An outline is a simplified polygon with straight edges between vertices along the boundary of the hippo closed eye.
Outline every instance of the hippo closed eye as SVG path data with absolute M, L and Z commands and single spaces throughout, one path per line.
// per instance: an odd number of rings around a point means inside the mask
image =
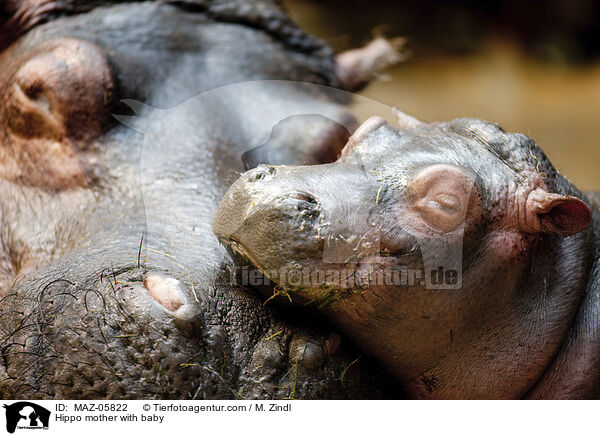
M 600 291 L 599 218 L 581 193 L 556 171 L 539 147 L 525 135 L 507 133 L 493 123 L 467 118 L 428 124 L 397 111 L 399 127 L 395 127 L 376 117 L 367 121 L 353 135 L 335 163 L 313 166 L 268 166 L 248 171 L 225 193 L 212 227 L 222 242 L 251 261 L 260 271 L 279 284 L 294 304 L 314 304 L 370 354 L 376 357 L 414 398 L 588 398 L 600 395 L 600 374 L 597 323 L 600 311 L 596 302 Z M 261 171 L 269 175 L 255 177 Z

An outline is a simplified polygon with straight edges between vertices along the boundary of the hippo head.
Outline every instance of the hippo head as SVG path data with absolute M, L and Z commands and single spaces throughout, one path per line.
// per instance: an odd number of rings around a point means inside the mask
M 220 204 L 212 228 L 223 242 L 246 258 L 270 279 L 280 285 L 281 292 L 295 303 L 316 304 L 370 353 L 378 357 L 413 392 L 429 392 L 431 379 L 441 380 L 443 371 L 428 375 L 428 370 L 468 343 L 467 336 L 481 335 L 469 345 L 482 354 L 479 339 L 505 335 L 507 348 L 516 341 L 526 349 L 526 342 L 505 333 L 515 321 L 537 323 L 531 314 L 522 313 L 544 284 L 531 278 L 531 270 L 548 271 L 555 255 L 550 249 L 552 242 L 584 231 L 591 224 L 591 208 L 577 197 L 577 191 L 559 175 L 536 144 L 524 135 L 506 133 L 495 124 L 476 119 L 460 119 L 428 125 L 397 111 L 400 127 L 394 127 L 377 116 L 368 120 L 353 134 L 336 162 L 317 166 L 260 166 L 244 174 L 229 190 Z M 543 304 L 554 304 L 568 296 L 551 294 Z M 578 280 L 579 267 L 573 268 L 565 281 Z M 439 393 L 446 389 L 440 381 L 434 390 Z M 487 395 L 508 394 L 500 388 Z M 474 388 L 467 396 L 483 395 Z M 447 373 L 444 385 L 453 382 Z M 462 396 L 467 390 L 461 381 Z M 562 260 L 568 262 L 568 249 Z

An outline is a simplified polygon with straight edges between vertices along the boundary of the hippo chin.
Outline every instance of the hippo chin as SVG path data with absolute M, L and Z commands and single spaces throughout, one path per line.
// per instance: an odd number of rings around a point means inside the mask
M 312 166 L 260 166 L 244 174 L 228 190 L 217 211 L 212 228 L 222 242 L 252 262 L 261 272 L 280 285 L 280 292 L 295 304 L 317 306 L 329 319 L 386 368 L 412 398 L 461 399 L 500 398 L 596 398 L 600 397 L 600 216 L 588 199 L 556 171 L 540 148 L 525 135 L 506 133 L 498 125 L 473 118 L 427 124 L 397 111 L 399 128 L 376 117 L 368 120 L 352 135 L 336 163 Z

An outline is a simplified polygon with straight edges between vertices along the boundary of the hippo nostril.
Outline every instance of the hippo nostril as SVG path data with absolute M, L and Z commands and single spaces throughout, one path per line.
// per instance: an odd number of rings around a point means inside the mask
M 286 193 L 284 198 L 287 200 L 292 200 L 296 207 L 300 211 L 309 212 L 313 216 L 317 216 L 314 214 L 318 213 L 318 201 L 313 195 L 303 192 L 294 191 Z
M 261 164 L 253 170 L 251 175 L 249 177 L 249 181 L 253 182 L 256 181 L 265 179 L 266 177 L 274 175 L 276 171 L 275 167 L 271 166 L 263 165 Z
M 308 203 L 317 204 L 317 201 L 315 197 L 310 194 L 299 192 L 291 192 L 286 195 L 287 198 L 293 199 Z

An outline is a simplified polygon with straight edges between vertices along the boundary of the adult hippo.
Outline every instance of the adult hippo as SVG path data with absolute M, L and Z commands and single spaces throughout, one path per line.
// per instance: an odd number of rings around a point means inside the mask
M 556 170 L 536 143 L 524 135 L 507 133 L 495 124 L 471 118 L 428 124 L 397 111 L 400 128 L 373 116 L 354 133 L 335 163 L 312 166 L 260 166 L 246 173 L 232 186 L 219 207 L 213 227 L 220 239 L 280 286 L 279 294 L 296 304 L 315 305 L 371 355 L 377 358 L 405 388 L 410 398 L 457 399 L 507 398 L 554 399 L 600 398 L 600 213 L 592 205 L 597 195 L 587 198 Z
M 371 59 L 353 51 L 335 61 L 328 46 L 300 31 L 271 1 L 187 0 L 152 2 L 35 0 L 2 2 L 0 35 L 0 355 L 0 398 L 379 398 L 400 393 L 380 371 L 350 348 L 339 347 L 338 335 L 312 315 L 281 315 L 231 282 L 227 267 L 232 260 L 211 231 L 213 215 L 227 187 L 243 171 L 240 155 L 272 129 L 276 114 L 285 114 L 290 102 L 304 107 L 299 117 L 284 118 L 264 146 L 270 149 L 272 163 L 318 162 L 333 157 L 346 140 L 353 121 L 338 98 L 323 91 L 307 91 L 290 82 L 274 89 L 257 80 L 274 79 L 356 88 L 368 80 L 372 66 L 395 56 L 380 42 L 369 51 Z M 191 98 L 210 90 L 246 81 L 258 81 L 241 93 L 209 94 L 207 98 Z M 152 113 L 152 109 L 174 107 L 178 110 Z M 150 141 L 138 132 L 153 131 Z

